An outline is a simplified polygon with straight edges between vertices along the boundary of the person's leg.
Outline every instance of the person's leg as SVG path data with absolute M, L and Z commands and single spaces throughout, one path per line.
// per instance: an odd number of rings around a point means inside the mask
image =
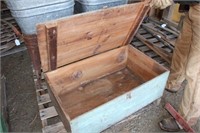
M 181 104 L 180 108 L 180 112 L 186 120 L 190 125 L 194 125 L 197 121 L 200 116 L 200 17 L 200 5 L 194 5 L 196 6 L 191 6 L 191 8 L 189 14 L 189 18 L 191 19 L 192 23 L 192 42 L 190 52 L 188 59 L 188 62 L 186 68 L 186 79 L 188 83 L 185 89 L 183 98 Z
M 185 71 L 186 76 L 185 76 L 188 83 L 185 89 L 181 104 L 180 106 L 179 113 L 183 116 L 190 126 L 193 126 L 197 121 L 200 116 L 200 17 L 199 19 L 200 13 L 200 5 L 196 5 L 191 7 L 189 13 L 189 19 L 191 20 L 192 30 L 191 48 L 189 48 L 189 53 L 186 66 L 186 73 Z M 170 118 L 164 119 L 159 123 L 161 128 L 164 130 L 169 131 L 176 131 L 180 130 L 180 128 L 176 122 L 171 116 Z M 184 34 L 188 34 L 187 32 Z
M 166 85 L 167 90 L 174 91 L 174 92 L 178 90 L 181 86 L 181 84 L 185 79 L 185 68 L 187 61 L 187 60 L 189 53 L 191 42 L 192 34 L 191 22 L 188 16 L 188 14 L 187 13 L 184 21 L 182 30 L 176 42 L 174 51 L 172 61 L 170 73 L 170 75 L 168 79 L 167 86 Z

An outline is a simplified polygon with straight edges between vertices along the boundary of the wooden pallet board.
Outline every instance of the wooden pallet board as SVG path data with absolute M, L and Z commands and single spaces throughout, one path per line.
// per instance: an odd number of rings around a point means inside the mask
M 51 102 L 51 100 L 49 94 L 44 94 L 39 96 L 38 97 L 38 105 L 41 105 L 46 104 L 50 102 Z
M 66 133 L 66 131 L 64 127 L 62 122 L 61 121 L 56 123 L 52 124 L 49 125 L 48 121 L 49 119 L 53 119 L 58 117 L 58 114 L 54 106 L 47 105 L 51 103 L 51 100 L 48 91 L 46 91 L 47 89 L 46 83 L 44 81 L 41 83 L 42 85 L 41 89 L 40 86 L 38 89 L 37 82 L 38 81 L 35 75 L 34 77 L 35 85 L 37 97 L 37 100 L 39 108 L 39 113 L 42 124 L 42 132 L 45 133 Z M 42 92 L 44 93 L 41 93 Z
M 44 127 L 42 130 L 43 133 L 67 133 L 62 122 L 60 122 L 58 123 Z
M 46 119 L 54 117 L 58 115 L 57 111 L 56 111 L 54 106 L 48 108 L 42 109 L 39 111 L 40 113 L 41 120 L 46 120 Z

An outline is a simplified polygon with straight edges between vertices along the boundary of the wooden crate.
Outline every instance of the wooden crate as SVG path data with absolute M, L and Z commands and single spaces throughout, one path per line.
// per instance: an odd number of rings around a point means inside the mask
M 49 86 L 49 90 L 51 98 L 54 102 L 57 110 L 62 120 L 67 131 L 76 133 L 87 132 L 99 132 L 107 128 L 128 116 L 162 96 L 169 72 L 163 67 L 139 51 L 128 44 L 132 39 L 136 32 L 145 15 L 148 10 L 148 8 L 144 2 L 134 4 L 126 5 L 102 10 L 98 11 L 81 14 L 41 24 L 37 26 L 39 47 L 41 59 L 42 68 L 45 73 L 46 82 Z

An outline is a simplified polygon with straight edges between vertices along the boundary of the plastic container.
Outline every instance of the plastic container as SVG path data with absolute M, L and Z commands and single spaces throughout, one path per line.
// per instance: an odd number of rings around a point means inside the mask
M 67 16 L 73 15 L 74 11 L 74 0 L 31 0 L 33 1 L 25 0 L 11 0 L 7 1 L 7 0 L 6 1 L 8 7 L 11 11 L 13 17 L 15 18 L 23 33 L 27 35 L 35 34 L 36 32 L 36 25 L 43 22 L 52 20 L 60 18 Z
M 100 9 L 111 7 L 120 5 L 127 4 L 128 2 L 128 0 L 75 0 L 75 11 L 78 13 L 86 12 Z

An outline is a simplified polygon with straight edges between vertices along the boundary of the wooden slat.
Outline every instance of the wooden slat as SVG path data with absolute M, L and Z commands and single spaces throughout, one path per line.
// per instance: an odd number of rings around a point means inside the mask
M 43 133 L 67 133 L 67 131 L 66 131 L 62 122 L 60 122 L 58 123 L 44 127 L 42 130 Z
M 144 46 L 144 44 L 142 42 L 139 41 L 131 43 L 136 47 Z
M 163 57 L 157 56 L 152 58 L 160 64 L 167 62 L 162 58 Z
M 38 112 L 40 112 L 40 116 L 41 120 L 46 120 L 46 119 L 54 117 L 58 115 L 58 114 L 55 109 L 55 106 L 54 108 L 53 106 L 48 108 L 42 109 Z
M 126 92 L 118 97 L 112 100 L 107 102 L 107 103 L 97 107 L 90 111 L 70 121 L 71 123 L 71 127 L 73 132 L 78 133 L 86 133 L 84 132 L 93 133 L 98 133 L 116 123 L 127 117 L 142 108 L 149 104 L 155 100 L 161 97 L 163 93 L 169 72 L 164 72 L 162 74 L 143 84 L 130 91 Z M 142 58 L 137 58 L 138 62 Z M 137 56 L 140 57 L 140 55 Z
M 154 23 L 154 25 L 158 26 L 159 28 L 171 33 L 177 36 L 180 35 L 178 33 L 172 30 L 165 27 L 163 27 L 158 24 Z
M 140 51 L 144 52 L 151 50 L 146 46 L 142 46 L 137 49 L 142 50 Z
M 142 28 L 141 27 L 138 31 L 138 33 L 143 34 L 148 34 L 148 32 Z
M 41 92 L 47 90 L 47 88 L 40 88 L 42 89 L 37 89 L 36 92 Z
M 51 102 L 51 100 L 49 94 L 43 94 L 45 95 L 40 95 L 38 98 L 38 105 L 41 105 Z
M 47 43 L 48 38 L 45 31 L 53 24 L 57 24 L 57 67 L 59 67 L 79 60 L 104 52 L 116 48 L 120 46 L 125 45 L 124 43 L 132 37 L 137 29 L 140 23 L 146 12 L 146 6 L 144 2 L 139 2 L 141 3 L 132 4 L 106 9 L 99 11 L 90 12 L 82 14 L 72 16 L 67 18 L 41 24 L 37 27 L 38 39 L 40 52 L 43 71 L 51 70 L 48 65 L 49 54 Z

